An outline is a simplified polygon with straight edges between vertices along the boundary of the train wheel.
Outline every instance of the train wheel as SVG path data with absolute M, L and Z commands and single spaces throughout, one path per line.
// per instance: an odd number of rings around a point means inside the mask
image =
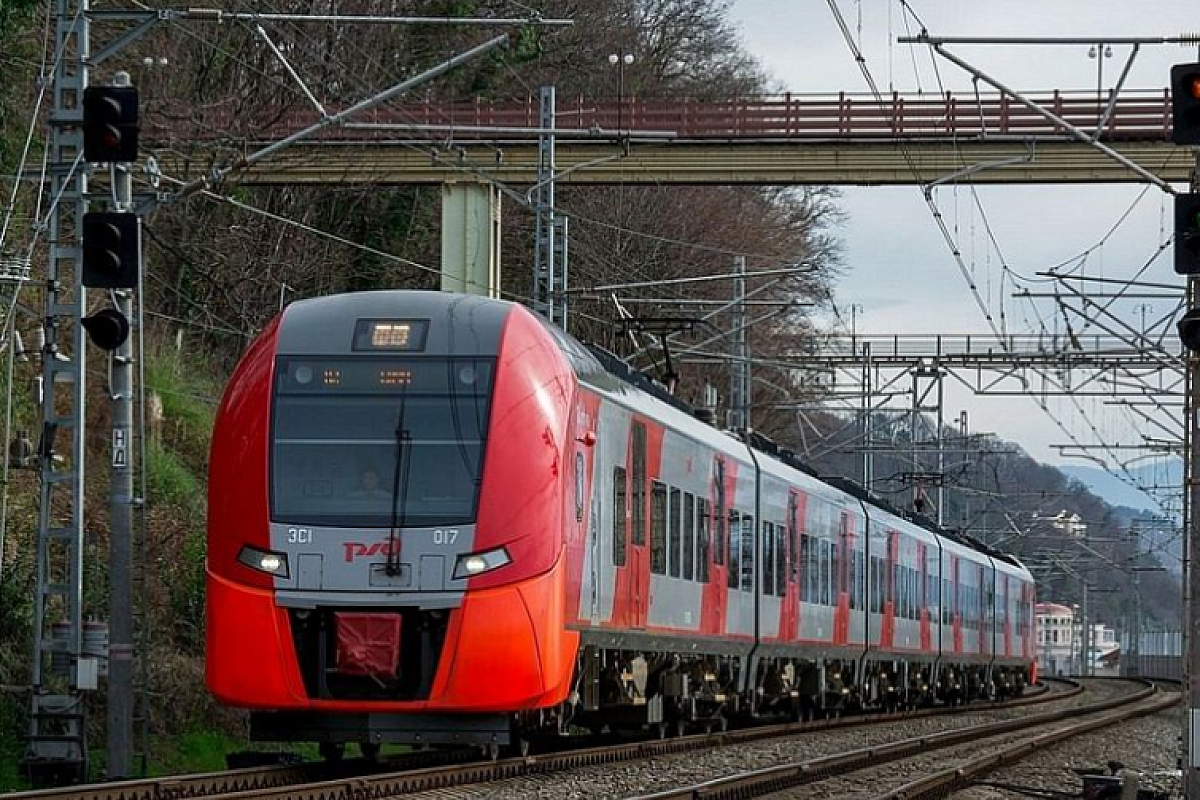
M 323 760 L 331 762 L 338 762 L 343 760 L 345 752 L 345 742 L 321 742 L 319 745 L 319 755 Z
M 381 744 L 377 742 L 360 742 L 359 747 L 363 758 L 373 763 L 378 762 L 381 749 Z

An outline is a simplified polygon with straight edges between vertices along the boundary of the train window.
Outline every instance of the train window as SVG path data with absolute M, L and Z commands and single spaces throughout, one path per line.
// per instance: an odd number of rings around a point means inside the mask
M 785 526 L 776 524 L 775 526 L 776 544 L 776 594 L 782 598 L 786 593 L 787 573 L 787 560 L 785 556 Z
M 694 576 L 694 564 L 696 544 L 696 530 L 695 497 L 690 493 L 684 493 L 683 512 L 681 521 L 683 546 L 683 554 L 682 577 L 686 580 L 692 580 Z
M 741 543 L 742 547 L 741 560 L 741 590 L 748 592 L 754 592 L 755 554 L 755 520 L 753 516 L 743 514 L 742 521 L 742 528 Z
M 855 587 L 855 577 L 857 556 L 855 551 L 847 546 L 848 548 L 845 552 L 845 581 L 844 590 L 847 596 L 847 602 L 850 608 L 856 608 Z
M 805 557 L 805 569 L 806 573 L 802 585 L 803 597 L 808 602 L 815 603 L 819 602 L 819 542 L 814 538 L 805 533 L 802 537 L 801 547 Z
M 651 494 L 651 572 L 665 576 L 667 568 L 667 510 L 668 494 L 666 485 L 653 480 Z
M 466 524 L 474 522 L 486 440 L 494 363 L 486 359 L 382 357 L 361 358 L 281 357 L 276 361 L 271 438 L 271 512 L 273 521 L 327 527 L 375 528 Z
M 856 580 L 858 565 L 858 552 L 852 549 L 849 554 L 849 583 L 848 600 L 850 609 L 858 609 L 856 586 Z
M 878 613 L 880 610 L 880 594 L 878 586 L 879 568 L 879 559 L 875 556 L 870 556 L 869 561 L 869 589 L 868 608 L 871 613 Z
M 856 550 L 854 564 L 854 600 L 856 608 L 864 608 L 866 599 L 865 594 L 865 554 L 861 551 Z
M 903 588 L 903 580 L 902 567 L 897 563 L 892 563 L 891 568 L 891 594 L 890 599 L 892 600 L 894 612 L 898 614 L 902 613 L 904 605 Z
M 697 498 L 697 579 L 702 583 L 709 583 L 709 578 L 710 510 L 708 501 L 703 498 Z
M 631 488 L 632 508 L 632 544 L 639 546 L 645 546 L 646 503 L 646 427 L 644 423 L 634 422 L 631 429 L 632 447 L 632 484 Z
M 843 549 L 844 539 L 839 535 L 838 539 L 830 543 L 830 588 L 831 604 L 836 605 L 838 601 L 839 593 L 844 589 L 842 571 Z
M 947 579 L 938 578 L 938 582 L 940 587 L 941 607 L 941 621 L 943 625 L 949 624 L 952 620 L 953 610 L 951 606 L 950 583 Z
M 909 596 L 909 618 L 915 620 L 919 618 L 919 605 L 918 601 L 919 587 L 919 575 L 913 568 L 907 568 L 910 591 Z
M 727 585 L 735 590 L 739 585 L 740 553 L 740 539 L 741 533 L 740 512 L 732 508 L 728 513 L 728 528 L 729 532 L 728 553 L 728 563 Z
M 681 510 L 682 504 L 681 490 L 672 487 L 669 491 L 668 534 L 669 540 L 668 567 L 670 576 L 677 578 L 681 576 L 682 556 L 682 531 L 683 523 Z
M 818 602 L 827 606 L 831 605 L 831 571 L 832 549 L 830 542 L 822 539 L 820 542 L 820 560 L 819 564 L 820 572 L 820 578 L 819 583 L 820 589 L 820 593 Z
M 613 489 L 613 565 L 618 566 L 624 566 L 626 562 L 626 543 L 628 519 L 628 493 L 625 467 L 618 466 L 614 468 Z
M 765 595 L 775 595 L 774 545 L 773 524 L 764 520 L 762 527 L 763 591 Z

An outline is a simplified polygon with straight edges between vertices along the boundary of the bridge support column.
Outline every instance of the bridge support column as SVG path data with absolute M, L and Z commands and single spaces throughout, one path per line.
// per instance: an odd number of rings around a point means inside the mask
M 500 288 L 500 233 L 501 207 L 499 191 L 491 184 L 470 182 L 442 184 L 442 267 L 441 290 L 494 297 L 498 297 Z

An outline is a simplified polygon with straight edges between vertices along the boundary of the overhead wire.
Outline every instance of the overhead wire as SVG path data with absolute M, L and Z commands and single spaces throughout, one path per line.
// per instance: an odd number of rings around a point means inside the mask
M 934 201 L 930 190 L 926 189 L 924 195 L 936 222 L 943 235 L 960 270 L 967 282 L 972 295 L 990 327 L 1004 349 L 1008 349 L 1003 334 L 1003 327 L 998 328 L 995 320 L 979 293 L 977 285 L 965 266 L 960 248 L 945 221 L 944 217 Z M 830 8 L 852 54 L 880 107 L 886 114 L 886 108 L 880 93 L 864 57 L 861 52 L 855 45 L 835 0 L 828 0 Z M 1044 400 L 1034 397 L 1034 401 L 1052 418 L 1057 426 L 1066 432 L 1065 425 L 1057 419 Z M 905 147 L 901 142 L 901 151 L 913 172 L 917 174 Z M 934 70 L 940 87 L 945 88 L 935 59 Z M 906 0 L 900 0 L 903 7 L 912 12 L 915 19 L 920 22 L 919 18 Z M 955 151 L 961 156 L 956 130 L 952 135 Z M 1122 216 L 1112 230 L 1116 229 L 1131 213 L 1132 209 L 1128 209 Z M 1001 251 L 1002 267 L 1007 266 Z M 1052 376 L 1043 375 L 1044 379 L 1053 381 Z M 1001 323 L 1004 315 L 1002 303 L 1001 308 Z M 1067 437 L 1078 443 L 1072 434 Z M 1080 407 L 1079 413 L 1086 414 Z M 981 203 L 979 210 L 983 211 Z M 1034 311 L 1040 317 L 1040 312 Z

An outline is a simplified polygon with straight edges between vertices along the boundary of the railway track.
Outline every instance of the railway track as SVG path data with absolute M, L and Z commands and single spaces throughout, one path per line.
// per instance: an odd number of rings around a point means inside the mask
M 906 714 L 874 714 L 808 722 L 733 730 L 721 733 L 660 740 L 643 741 L 498 760 L 479 759 L 477 750 L 426 751 L 390 757 L 374 763 L 358 759 L 341 762 L 259 767 L 204 774 L 174 776 L 17 793 L 6 796 L 7 800 L 189 800 L 193 798 L 238 798 L 242 800 L 261 800 L 265 798 L 329 798 L 380 797 L 516 779 L 584 767 L 673 755 L 823 731 L 845 730 L 918 719 L 1022 707 L 1078 696 L 1083 688 L 1073 681 L 1053 681 L 1028 691 L 1024 697 L 1004 703 L 978 704 L 950 709 L 926 709 Z
M 811 796 L 884 800 L 922 800 L 946 797 L 999 767 L 1009 765 L 1053 744 L 1140 716 L 1162 711 L 1178 702 L 1178 694 L 1162 692 L 1149 682 L 1141 691 L 1089 705 L 928 736 L 920 736 L 769 769 L 754 770 L 703 783 L 633 797 L 629 800 L 746 800 L 771 794 L 781 798 Z M 804 786 L 804 792 L 790 792 Z

